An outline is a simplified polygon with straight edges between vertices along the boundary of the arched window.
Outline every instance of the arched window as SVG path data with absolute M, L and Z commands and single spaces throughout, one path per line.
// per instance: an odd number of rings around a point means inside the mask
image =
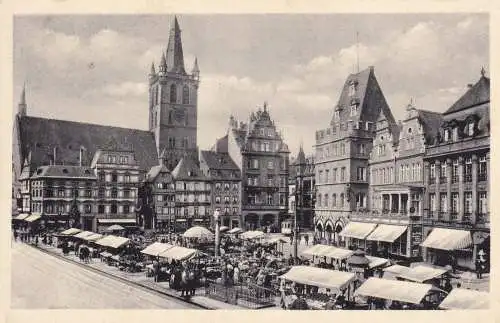
M 324 206 L 326 207 L 330 206 L 328 204 L 329 200 L 328 198 L 328 194 L 325 194 L 324 197 Z
M 317 204 L 320 208 L 322 204 L 321 203 L 321 194 L 318 194 L 317 200 Z
M 113 203 L 111 206 L 111 212 L 112 214 L 116 214 L 117 212 L 117 204 Z
M 337 197 L 335 193 L 332 195 L 332 206 L 335 207 L 337 206 Z
M 183 88 L 182 95 L 182 104 L 189 104 L 189 88 L 186 84 Z
M 340 207 L 344 207 L 344 195 L 342 192 L 340 195 Z
M 111 191 L 111 198 L 117 198 L 118 196 L 118 192 L 117 188 L 112 188 Z
M 175 84 L 172 84 L 170 87 L 170 102 L 172 103 L 176 103 L 177 101 L 177 89 Z

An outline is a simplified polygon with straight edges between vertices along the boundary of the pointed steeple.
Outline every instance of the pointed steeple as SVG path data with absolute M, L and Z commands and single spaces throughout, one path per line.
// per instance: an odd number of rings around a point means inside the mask
M 154 62 L 152 62 L 151 67 L 150 75 L 154 76 L 155 74 L 156 76 L 156 72 Z
M 26 116 L 27 112 L 26 95 L 26 84 L 24 83 L 20 98 L 20 100 L 18 106 L 18 115 L 21 116 Z
M 197 60 L 197 57 L 195 57 L 194 64 L 192 70 L 192 74 L 194 77 L 198 77 L 200 72 Z
M 161 59 L 159 67 L 159 74 L 161 75 L 165 75 L 167 71 L 167 63 L 165 55 L 165 53 L 162 53 Z
M 481 73 L 480 71 L 482 77 L 485 77 L 486 71 L 484 67 L 484 65 L 481 69 Z
M 304 150 L 303 152 L 303 147 L 302 142 L 300 145 L 299 152 L 297 156 L 297 160 L 296 164 L 301 165 L 306 164 L 306 160 Z
M 178 22 L 177 18 L 175 15 L 173 24 L 170 31 L 169 41 L 168 43 L 166 59 L 167 59 L 168 71 L 171 72 L 183 74 L 186 74 L 184 65 L 184 61 L 182 45 L 181 36 L 181 31 Z
M 159 164 L 162 166 L 166 165 L 165 164 L 165 162 L 167 158 L 166 148 L 164 148 L 161 153 L 159 157 Z

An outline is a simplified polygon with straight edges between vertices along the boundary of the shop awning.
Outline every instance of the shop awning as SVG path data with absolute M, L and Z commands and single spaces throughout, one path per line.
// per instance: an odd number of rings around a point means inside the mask
M 124 218 L 108 218 L 104 219 L 98 219 L 99 224 L 136 224 L 136 219 Z
M 490 309 L 490 294 L 487 292 L 465 289 L 458 288 L 454 288 L 447 296 L 442 302 L 439 307 L 443 309 L 458 310 L 481 309 Z
M 388 242 L 392 243 L 397 239 L 407 230 L 407 226 L 390 225 L 384 224 L 379 224 L 375 230 L 366 238 L 367 240 Z
M 472 245 L 472 239 L 471 235 L 469 231 L 440 228 L 434 228 L 429 235 L 421 245 L 423 247 L 445 250 L 453 250 L 464 249 Z
M 370 256 L 366 256 L 370 261 L 370 262 L 368 265 L 370 269 L 379 267 L 387 265 L 389 262 L 389 260 L 385 258 L 376 257 Z
M 423 299 L 434 287 L 430 284 L 423 284 L 404 281 L 390 280 L 373 277 L 369 277 L 355 292 L 355 295 L 379 298 L 389 300 L 393 300 L 408 303 L 419 304 Z
M 174 245 L 164 243 L 154 242 L 154 243 L 148 246 L 144 249 L 141 252 L 141 253 L 153 256 L 157 256 L 161 253 L 175 246 L 172 246 Z
M 181 261 L 182 260 L 188 259 L 192 257 L 197 253 L 196 249 L 187 248 L 178 246 L 173 246 L 173 247 L 166 250 L 160 253 L 158 256 L 164 258 Z
M 236 234 L 242 232 L 242 229 L 238 227 L 236 227 L 232 229 L 227 232 L 227 233 L 232 234 Z
M 71 236 L 81 232 L 82 230 L 75 228 L 72 228 L 65 230 L 60 233 L 62 235 Z
M 122 237 L 120 237 L 112 235 L 108 235 L 101 239 L 96 241 L 96 243 L 102 246 L 104 246 L 112 248 L 119 248 L 126 244 L 130 241 L 130 239 Z
M 345 249 L 334 247 L 330 247 L 326 252 L 322 252 L 326 257 L 334 259 L 341 260 L 349 258 L 353 253 L 353 251 Z
M 176 222 L 187 222 L 187 220 L 185 219 L 180 218 L 182 219 L 176 219 Z
M 102 234 L 94 233 L 93 234 L 85 237 L 83 239 L 87 241 L 96 241 L 102 238 L 103 236 Z
M 345 289 L 349 283 L 356 279 L 356 275 L 353 273 L 339 271 L 307 266 L 293 266 L 288 272 L 280 276 L 280 278 L 290 281 L 312 286 L 316 286 L 322 288 L 327 288 L 334 289 L 338 291 Z
M 449 271 L 446 269 L 427 267 L 429 266 L 416 266 L 401 274 L 397 277 L 408 280 L 421 283 L 432 279 L 437 278 Z
M 196 218 L 193 220 L 196 222 L 204 222 L 205 220 L 204 219 Z
M 370 223 L 356 222 L 350 221 L 347 225 L 339 234 L 341 236 L 360 239 L 364 240 L 375 228 L 378 224 Z
M 313 256 L 317 256 L 321 255 L 322 251 L 325 251 L 330 250 L 331 246 L 319 244 L 317 244 L 307 249 L 302 252 L 303 255 Z
M 31 223 L 40 219 L 41 219 L 41 215 L 37 214 L 33 214 L 24 219 L 26 222 L 30 222 Z
M 29 217 L 31 215 L 26 213 L 22 213 L 13 218 L 16 220 L 23 220 Z
M 85 239 L 85 238 L 94 234 L 94 232 L 88 231 L 84 231 L 79 233 L 73 236 L 76 238 Z
M 397 265 L 393 265 L 383 269 L 383 271 L 398 275 L 404 274 L 410 270 L 410 268 L 405 266 Z

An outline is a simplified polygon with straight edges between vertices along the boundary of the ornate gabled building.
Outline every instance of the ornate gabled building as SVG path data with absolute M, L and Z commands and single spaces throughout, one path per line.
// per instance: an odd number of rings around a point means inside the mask
M 426 188 L 424 206 L 423 255 L 428 261 L 441 264 L 451 264 L 474 269 L 476 261 L 480 255 L 487 263 L 485 267 L 489 267 L 490 241 L 490 216 L 489 201 L 491 194 L 489 184 L 490 174 L 490 80 L 482 69 L 479 81 L 470 86 L 466 93 L 443 114 L 443 122 L 439 128 L 437 140 L 427 147 L 424 159 L 424 184 Z
M 339 234 L 346 226 L 352 213 L 359 209 L 367 208 L 369 187 L 368 182 L 368 163 L 374 135 L 375 124 L 382 110 L 391 128 L 397 127 L 374 73 L 373 66 L 360 72 L 349 75 L 344 85 L 338 102 L 333 111 L 333 117 L 328 128 L 316 131 L 315 160 L 316 182 L 315 226 L 316 234 L 326 240 L 341 244 L 343 239 Z
M 228 153 L 224 153 L 212 151 L 200 151 L 200 169 L 210 180 L 212 184 L 211 205 L 213 210 L 219 210 L 221 225 L 230 228 L 241 227 L 241 171 L 231 158 Z
M 270 115 L 265 104 L 263 109 L 251 113 L 249 123 L 238 123 L 236 119 L 231 116 L 227 135 L 217 141 L 213 149 L 217 152 L 228 153 L 231 158 L 242 172 L 242 224 L 245 229 L 252 229 L 280 225 L 280 221 L 287 216 L 288 198 L 289 150 Z
M 96 203 L 96 208 L 86 216 L 95 231 L 97 223 L 108 224 L 115 222 L 132 221 L 136 224 L 133 214 L 137 197 L 136 192 L 140 182 L 144 180 L 147 173 L 154 167 L 159 165 L 159 153 L 165 151 L 164 164 L 170 169 L 174 169 L 185 154 L 197 158 L 197 95 L 199 80 L 199 67 L 196 59 L 190 75 L 185 70 L 180 28 L 177 19 L 174 18 L 169 37 L 166 53 L 163 52 L 157 72 L 153 64 L 149 77 L 149 130 L 132 129 L 29 116 L 25 89 L 23 89 L 13 125 L 13 153 L 12 157 L 13 179 L 13 195 L 19 200 L 29 200 L 27 196 L 33 197 L 32 192 L 27 193 L 25 188 L 21 194 L 20 179 L 32 176 L 39 167 L 52 165 L 57 166 L 88 167 L 98 171 Z M 18 201 L 18 209 L 30 212 L 34 212 L 25 205 Z M 144 219 L 144 215 L 138 210 L 137 218 Z M 25 184 L 28 189 L 32 190 L 31 184 Z M 108 148 L 110 142 L 114 143 L 112 149 Z M 111 182 L 105 179 L 110 176 Z M 129 178 L 131 182 L 125 182 Z

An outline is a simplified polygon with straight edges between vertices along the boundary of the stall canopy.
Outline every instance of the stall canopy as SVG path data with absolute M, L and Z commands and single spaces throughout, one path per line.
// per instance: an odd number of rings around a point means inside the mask
M 37 214 L 33 214 L 29 216 L 24 219 L 27 222 L 31 222 L 29 223 L 39 220 L 41 217 L 41 215 Z
M 94 233 L 92 233 L 92 235 L 87 236 L 83 238 L 84 240 L 89 241 L 96 241 L 102 238 L 103 236 L 102 234 Z
M 269 244 L 281 243 L 285 243 L 287 242 L 284 238 L 280 237 L 274 237 L 272 238 L 267 239 L 269 240 L 264 241 Z
M 240 238 L 249 240 L 254 239 L 256 239 L 264 237 L 264 232 L 260 231 L 246 231 L 240 235 Z
M 454 288 L 447 296 L 439 306 L 440 308 L 453 310 L 454 309 L 460 310 L 477 309 L 490 309 L 490 301 L 489 303 L 490 296 L 488 292 L 484 292 L 473 290 L 457 288 Z
M 293 266 L 288 272 L 280 276 L 280 278 L 290 281 L 312 286 L 317 286 L 317 287 L 334 289 L 338 291 L 343 290 L 348 286 L 348 284 L 356 279 L 356 275 L 354 273 L 344 272 L 307 266 Z
M 341 236 L 360 239 L 364 240 L 373 231 L 377 225 L 377 224 L 372 223 L 354 222 L 349 222 L 347 225 L 339 234 Z
M 71 236 L 81 232 L 82 230 L 75 228 L 72 228 L 65 230 L 60 233 L 62 235 Z
M 397 277 L 408 280 L 421 283 L 432 279 L 437 278 L 449 271 L 447 269 L 435 268 L 420 265 L 409 269 L 409 270 L 401 274 Z
M 237 234 L 243 231 L 242 230 L 242 229 L 238 227 L 235 227 L 228 231 L 229 234 Z
M 407 226 L 390 225 L 384 224 L 379 224 L 373 232 L 368 235 L 367 240 L 388 242 L 392 243 L 397 239 L 407 230 Z
M 172 246 L 174 245 L 156 242 L 155 242 L 154 243 L 148 246 L 144 249 L 141 252 L 141 253 L 153 256 L 157 256 L 161 253 L 175 246 Z
M 109 218 L 105 219 L 98 219 L 99 224 L 136 224 L 136 219 L 124 218 L 116 218 L 114 219 Z
M 307 249 L 302 252 L 303 255 L 314 256 L 319 256 L 325 251 L 330 250 L 331 246 L 319 244 L 317 244 Z
M 397 265 L 393 265 L 383 269 L 383 271 L 398 275 L 404 274 L 410 270 L 410 268 L 405 266 Z
M 389 260 L 384 258 L 370 256 L 366 256 L 370 262 L 369 261 L 368 267 L 371 268 L 375 268 L 383 266 L 386 266 L 389 262 Z
M 423 299 L 434 287 L 430 284 L 423 284 L 404 281 L 390 280 L 372 277 L 370 277 L 356 290 L 355 295 L 385 299 L 415 304 L 419 304 Z
M 120 237 L 112 235 L 108 235 L 101 239 L 96 241 L 96 243 L 102 246 L 104 246 L 116 249 L 121 247 L 126 244 L 130 241 L 130 239 L 122 237 Z
M 89 236 L 94 235 L 94 232 L 88 231 L 83 231 L 73 236 L 76 238 L 84 239 L 85 241 L 85 238 Z
M 472 245 L 472 239 L 471 235 L 469 231 L 440 228 L 434 228 L 429 235 L 421 245 L 423 247 L 445 250 L 453 250 L 464 249 Z
M 214 235 L 211 231 L 204 227 L 200 226 L 195 226 L 190 228 L 184 232 L 183 237 L 188 238 L 201 238 L 210 239 L 214 237 Z
M 126 229 L 123 226 L 115 224 L 116 225 L 112 225 L 105 230 L 109 232 L 118 231 L 122 231 Z
M 30 216 L 30 215 L 26 213 L 22 213 L 18 215 L 13 219 L 18 220 L 23 220 Z
M 197 250 L 195 249 L 188 248 L 177 246 L 173 246 L 173 247 L 166 250 L 158 254 L 160 255 L 157 256 L 164 258 L 181 261 L 181 260 L 185 260 L 191 258 L 197 254 Z
M 330 247 L 326 252 L 322 252 L 326 257 L 341 260 L 346 259 L 350 257 L 353 253 L 353 252 L 354 251 L 345 249 L 334 247 Z

